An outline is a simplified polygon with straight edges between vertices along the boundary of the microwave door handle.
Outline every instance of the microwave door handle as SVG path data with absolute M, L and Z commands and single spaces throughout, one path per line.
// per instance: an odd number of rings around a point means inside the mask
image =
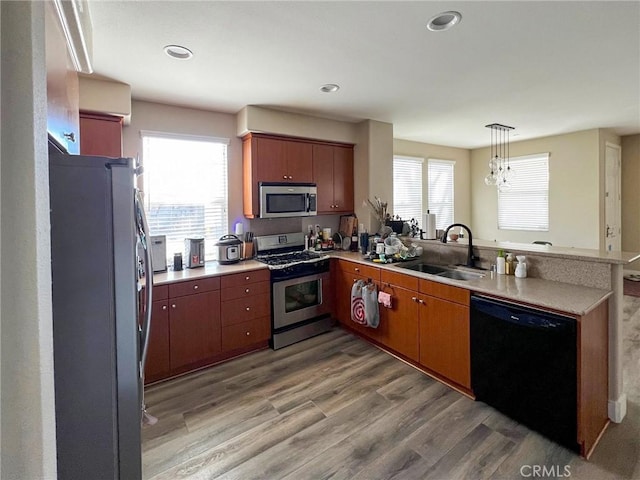
M 305 196 L 306 200 L 306 212 L 310 212 L 311 204 L 311 194 L 307 193 Z
M 151 252 L 151 248 L 149 244 L 149 230 L 147 221 L 139 191 L 136 191 L 135 198 L 135 207 L 137 227 L 138 232 L 144 252 L 144 272 L 146 284 L 145 305 L 145 314 L 142 326 L 141 351 L 141 357 L 140 362 L 142 376 L 146 363 L 151 325 L 151 321 L 153 282 L 153 274 Z

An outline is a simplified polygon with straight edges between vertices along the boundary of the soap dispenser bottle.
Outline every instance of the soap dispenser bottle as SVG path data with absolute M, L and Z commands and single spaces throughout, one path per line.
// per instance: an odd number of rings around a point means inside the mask
M 526 256 L 522 255 L 518 255 L 520 256 L 516 256 L 518 263 L 515 270 L 515 276 L 518 278 L 525 278 L 527 277 L 527 273 Z
M 505 266 L 506 262 L 503 250 L 499 250 L 497 255 L 496 262 L 496 270 L 498 274 L 500 274 L 504 275 L 505 273 Z

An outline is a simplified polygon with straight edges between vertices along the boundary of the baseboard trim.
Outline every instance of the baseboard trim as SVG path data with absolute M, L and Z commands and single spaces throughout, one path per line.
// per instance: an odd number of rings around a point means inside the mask
M 625 392 L 616 400 L 608 400 L 608 415 L 609 419 L 615 423 L 621 423 L 626 415 L 627 411 L 627 398 Z

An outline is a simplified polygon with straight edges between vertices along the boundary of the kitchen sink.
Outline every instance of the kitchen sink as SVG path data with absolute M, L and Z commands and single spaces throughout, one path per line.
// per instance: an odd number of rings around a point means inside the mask
M 484 277 L 484 275 L 477 273 L 458 270 L 447 270 L 447 271 L 437 274 L 437 276 L 458 280 L 472 280 Z
M 466 271 L 444 266 L 420 263 L 401 267 L 403 268 L 429 274 L 452 279 L 465 281 L 472 280 L 484 277 L 484 274 Z
M 434 274 L 434 275 L 450 271 L 451 270 L 445 267 L 427 264 L 421 264 L 417 264 L 405 267 L 402 268 L 405 268 L 423 273 Z

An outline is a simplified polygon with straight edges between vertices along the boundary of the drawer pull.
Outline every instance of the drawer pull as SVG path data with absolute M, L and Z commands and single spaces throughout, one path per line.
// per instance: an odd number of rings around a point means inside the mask
M 417 297 L 411 297 L 411 300 L 415 302 L 419 301 L 418 300 Z
M 250 336 L 250 332 L 247 331 L 246 334 L 246 336 Z
M 246 276 L 245 279 L 245 280 L 249 281 L 247 280 L 250 280 L 250 276 Z
M 356 267 L 354 268 L 355 272 L 360 272 L 360 269 Z
M 163 305 L 162 308 L 162 310 L 167 310 L 167 306 L 165 305 Z
M 176 304 L 172 304 L 171 306 L 174 310 L 176 308 Z
M 198 285 L 194 285 L 193 289 L 194 287 L 194 290 L 196 290 L 200 287 Z
M 246 290 L 245 288 L 245 293 L 249 293 L 250 291 L 250 290 L 248 287 Z
M 246 307 L 246 311 L 250 311 L 250 307 Z
M 425 304 L 425 301 L 421 299 L 420 300 L 419 298 L 418 303 L 423 304 Z

